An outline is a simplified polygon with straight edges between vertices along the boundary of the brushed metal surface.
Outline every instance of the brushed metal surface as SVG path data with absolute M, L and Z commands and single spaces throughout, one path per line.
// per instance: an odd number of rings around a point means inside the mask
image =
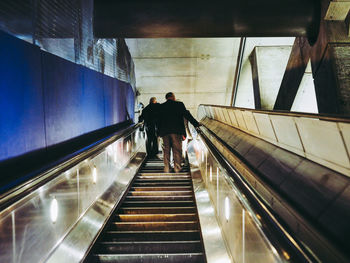
M 194 147 L 193 146 L 193 142 L 191 142 L 188 147 L 188 156 L 191 167 L 193 186 L 197 207 L 200 222 L 207 261 L 209 263 L 214 263 L 218 262 L 227 263 L 234 262 L 226 245 L 215 213 L 215 209 L 210 199 L 210 197 L 205 184 L 203 180 L 201 172 L 199 168 Z
M 192 171 L 196 171 L 197 175 L 194 176 L 194 183 L 199 189 L 195 189 L 198 209 L 206 253 L 209 255 L 208 249 L 213 250 L 213 254 L 218 251 L 219 238 L 222 238 L 221 243 L 227 246 L 227 252 L 232 262 L 284 262 L 277 254 L 274 248 L 266 238 L 253 210 L 251 208 L 247 209 L 247 204 L 242 203 L 241 193 L 236 189 L 232 183 L 232 179 L 225 173 L 215 159 L 207 150 L 204 144 L 200 140 L 195 140 L 189 144 L 189 157 L 192 167 Z M 212 239 L 211 235 L 216 235 L 218 242 L 205 242 Z M 198 158 L 203 150 L 204 158 Z M 217 258 L 223 255 L 222 252 L 217 254 Z M 221 227 L 213 227 L 216 224 Z M 211 237 L 206 239 L 206 235 Z M 213 260 L 215 263 L 215 257 L 213 256 Z M 213 218 L 210 221 L 209 216 Z M 259 259 L 256 258 L 259 254 Z M 201 210 L 203 215 L 201 216 Z
M 106 145 L 104 149 L 75 165 L 0 212 L 0 262 L 43 262 L 50 254 L 54 255 L 55 248 L 60 247 L 59 251 L 64 250 L 60 257 L 60 262 L 78 262 L 84 255 L 84 245 L 92 242 L 94 238 L 94 232 L 101 224 L 102 219 L 113 206 L 112 201 L 117 199 L 122 193 L 135 173 L 138 165 L 134 162 L 129 161 L 133 158 L 138 164 L 143 161 L 144 156 L 136 153 L 145 152 L 143 136 L 137 131 L 125 138 L 121 138 Z M 65 238 L 70 236 L 74 231 L 79 233 L 79 237 L 68 238 L 66 243 Z M 125 147 L 126 143 L 133 147 Z
M 65 262 L 80 262 L 83 258 L 100 231 L 108 219 L 111 212 L 116 205 L 117 205 L 124 194 L 142 162 L 145 156 L 144 154 L 139 154 L 121 171 L 121 175 L 124 179 L 123 181 L 115 180 L 103 195 L 99 197 L 96 201 L 79 221 L 48 259 L 46 262 L 54 263 Z

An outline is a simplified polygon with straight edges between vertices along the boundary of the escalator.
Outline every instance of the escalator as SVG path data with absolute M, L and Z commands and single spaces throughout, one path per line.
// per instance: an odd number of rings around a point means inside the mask
M 123 201 L 113 214 L 111 219 L 102 232 L 87 258 L 87 262 L 202 262 L 206 262 L 193 190 L 189 166 L 185 165 L 181 173 L 163 173 L 164 166 L 161 159 L 148 159 L 139 171 L 129 189 Z
M 288 231 L 264 202 L 236 169 L 241 164 L 231 165 L 232 153 L 216 143 L 216 137 L 203 126 L 197 131 L 199 135 L 188 144 L 187 151 L 188 160 L 180 173 L 163 173 L 164 165 L 161 159 L 146 159 L 144 136 L 135 125 L 124 129 L 89 147 L 78 152 L 72 157 L 8 193 L 4 194 L 0 201 L 0 237 L 0 262 L 45 262 L 49 263 L 72 262 L 200 262 L 259 262 L 263 263 L 286 262 L 321 262 L 303 244 Z M 324 260 L 324 262 L 348 262 L 329 253 L 332 260 Z

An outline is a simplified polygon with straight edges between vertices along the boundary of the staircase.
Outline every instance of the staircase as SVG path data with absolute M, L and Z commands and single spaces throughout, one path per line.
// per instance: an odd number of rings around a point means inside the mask
M 162 160 L 156 159 L 149 159 L 143 166 L 133 183 L 119 209 L 115 211 L 112 221 L 108 224 L 92 249 L 88 262 L 126 262 L 130 263 L 137 262 L 147 263 L 168 262 L 174 263 L 195 262 L 206 262 L 200 231 L 196 206 L 194 200 L 192 184 L 189 168 L 185 166 L 182 173 L 164 173 Z

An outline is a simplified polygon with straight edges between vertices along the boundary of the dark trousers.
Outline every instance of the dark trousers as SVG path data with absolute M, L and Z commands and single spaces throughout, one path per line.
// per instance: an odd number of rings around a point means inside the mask
M 172 149 L 174 161 L 174 171 L 176 172 L 180 172 L 181 168 L 182 156 L 182 135 L 176 134 L 169 134 L 162 137 L 163 141 L 163 145 L 164 167 L 164 172 L 170 172 L 170 152 Z
M 158 155 L 158 139 L 156 135 L 155 129 L 152 127 L 146 127 L 146 132 L 147 136 L 146 141 L 146 149 L 147 155 L 151 157 L 156 155 L 157 153 Z

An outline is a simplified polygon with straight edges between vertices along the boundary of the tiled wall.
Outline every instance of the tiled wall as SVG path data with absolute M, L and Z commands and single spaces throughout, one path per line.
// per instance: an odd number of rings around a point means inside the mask
M 200 105 L 198 112 L 199 120 L 206 116 L 232 126 L 257 137 L 265 140 L 278 146 L 332 169 L 345 175 L 350 176 L 350 157 L 349 153 L 350 147 L 350 119 L 339 119 L 323 117 L 319 118 L 315 115 L 297 114 L 278 114 L 274 112 L 265 111 L 257 111 L 246 109 L 204 105 Z

